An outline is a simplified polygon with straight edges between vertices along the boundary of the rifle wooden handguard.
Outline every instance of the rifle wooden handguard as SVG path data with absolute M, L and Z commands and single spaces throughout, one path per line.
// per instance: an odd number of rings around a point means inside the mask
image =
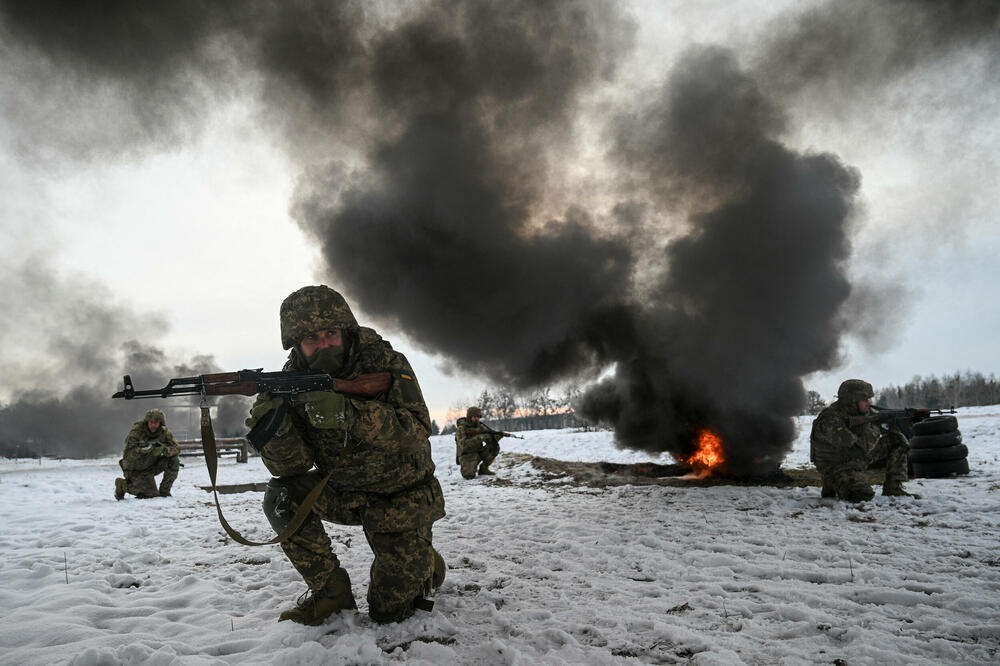
M 363 374 L 352 380 L 334 379 L 334 390 L 340 393 L 364 397 L 374 397 L 380 393 L 388 391 L 391 386 L 392 378 L 391 373 L 387 372 L 382 372 L 378 373 Z

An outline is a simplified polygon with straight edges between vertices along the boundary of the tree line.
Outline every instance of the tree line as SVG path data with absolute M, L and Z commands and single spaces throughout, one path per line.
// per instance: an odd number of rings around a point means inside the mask
M 527 393 L 519 393 L 508 386 L 492 390 L 485 389 L 475 398 L 460 405 L 455 405 L 446 413 L 449 423 L 441 430 L 441 434 L 449 434 L 454 432 L 454 424 L 457 419 L 464 416 L 468 407 L 474 405 L 479 407 L 483 413 L 483 419 L 496 428 L 509 431 L 518 430 L 573 427 L 586 425 L 575 416 L 573 405 L 582 393 L 582 388 L 576 384 L 569 384 L 560 391 L 554 390 L 550 387 L 539 388 Z
M 988 378 L 981 373 L 959 372 L 939 378 L 933 375 L 926 378 L 915 376 L 909 383 L 899 386 L 888 386 L 876 392 L 876 404 L 889 408 L 914 407 L 926 407 L 934 409 L 999 404 L 1000 400 L 1000 381 L 991 373 Z
M 909 382 L 901 386 L 891 385 L 875 390 L 875 404 L 886 408 L 925 407 L 933 409 L 1000 404 L 1000 382 L 992 372 L 988 377 L 978 372 L 965 371 L 955 373 L 939 378 L 933 375 L 926 377 L 916 376 Z M 807 401 L 802 414 L 818 414 L 826 405 L 818 392 L 810 390 L 807 394 Z

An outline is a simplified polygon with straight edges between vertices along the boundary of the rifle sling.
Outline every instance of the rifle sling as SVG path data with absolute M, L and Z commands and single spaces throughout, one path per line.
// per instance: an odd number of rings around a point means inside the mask
M 290 523 L 284 531 L 269 541 L 261 542 L 250 541 L 230 526 L 224 518 L 218 498 L 218 494 L 216 485 L 218 457 L 214 431 L 208 406 L 201 406 L 201 426 L 202 444 L 208 470 L 215 503 L 220 523 L 229 536 L 239 543 L 249 546 L 262 546 L 283 542 L 296 532 L 305 520 L 329 480 L 331 473 L 327 474 L 310 492 L 298 508 Z

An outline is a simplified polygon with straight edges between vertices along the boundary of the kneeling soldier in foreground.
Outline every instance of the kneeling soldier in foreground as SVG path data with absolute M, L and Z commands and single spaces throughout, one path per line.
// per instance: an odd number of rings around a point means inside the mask
M 263 442 L 251 432 L 250 438 L 273 475 L 264 496 L 264 513 L 279 535 L 289 524 L 296 510 L 318 484 L 325 484 L 305 522 L 280 546 L 310 588 L 293 609 L 281 613 L 280 619 L 317 626 L 336 611 L 357 608 L 349 577 L 334 552 L 321 520 L 348 525 L 361 525 L 374 556 L 367 598 L 371 619 L 383 623 L 404 620 L 418 608 L 429 610 L 433 603 L 424 598 L 445 579 L 445 563 L 432 545 L 432 523 L 445 515 L 442 491 L 434 473 L 429 437 L 431 422 L 422 394 L 406 358 L 370 328 L 360 327 L 342 295 L 325 286 L 309 286 L 290 294 L 280 306 L 282 347 L 291 350 L 284 371 L 309 370 L 326 372 L 334 378 L 351 379 L 367 373 L 391 372 L 392 380 L 389 390 L 369 400 L 330 391 L 301 392 L 291 403 L 264 393 L 258 396 L 246 426 L 279 421 L 273 439 Z

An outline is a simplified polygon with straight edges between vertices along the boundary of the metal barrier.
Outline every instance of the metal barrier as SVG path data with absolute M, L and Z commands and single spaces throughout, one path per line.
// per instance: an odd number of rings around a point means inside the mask
M 237 463 L 247 463 L 250 451 L 249 442 L 245 437 L 237 437 L 233 438 L 216 438 L 216 447 L 219 458 L 224 454 L 235 453 Z M 186 456 L 203 455 L 202 443 L 200 439 L 176 440 L 181 451 L 180 456 Z

